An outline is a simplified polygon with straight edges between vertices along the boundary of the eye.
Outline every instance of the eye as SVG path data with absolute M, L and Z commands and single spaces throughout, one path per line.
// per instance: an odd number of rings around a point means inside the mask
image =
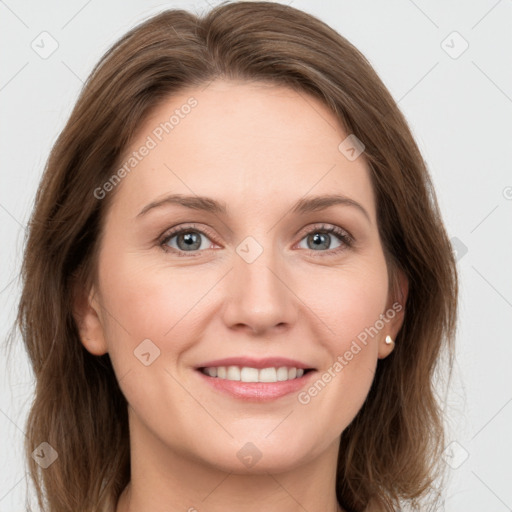
M 330 226 L 320 225 L 311 229 L 301 241 L 306 240 L 306 247 L 301 247 L 312 251 L 326 253 L 330 254 L 337 253 L 353 246 L 353 239 L 347 232 L 336 226 Z M 331 245 L 333 241 L 339 244 L 333 248 Z
M 179 256 L 198 256 L 203 251 L 211 248 L 213 236 L 206 228 L 198 229 L 193 225 L 189 225 L 171 229 L 164 234 L 159 240 L 159 244 L 165 252 L 170 252 L 175 253 Z M 354 240 L 346 231 L 336 226 L 327 226 L 322 224 L 315 226 L 307 232 L 298 244 L 299 248 L 305 249 L 311 252 L 315 252 L 322 256 L 336 254 L 353 246 Z M 332 247 L 332 242 L 337 242 L 338 246 Z M 300 245 L 306 240 L 306 247 Z
M 174 252 L 181 256 L 195 256 L 197 251 L 211 248 L 211 242 L 210 244 L 203 242 L 211 237 L 207 231 L 198 229 L 191 225 L 174 229 L 165 233 L 159 243 L 162 248 L 167 252 Z M 181 254 L 185 252 L 193 254 Z

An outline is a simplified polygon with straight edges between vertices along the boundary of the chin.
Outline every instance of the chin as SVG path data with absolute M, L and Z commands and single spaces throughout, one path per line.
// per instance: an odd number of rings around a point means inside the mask
M 223 471 L 238 474 L 256 474 L 279 473 L 291 470 L 304 463 L 306 459 L 313 458 L 313 450 L 301 442 L 299 450 L 295 443 L 286 444 L 280 440 L 276 442 L 270 442 L 262 438 L 260 442 L 255 436 L 254 441 L 245 441 L 226 443 L 220 446 L 216 450 L 210 445 L 208 458 L 205 462 Z M 212 451 L 215 452 L 212 458 Z

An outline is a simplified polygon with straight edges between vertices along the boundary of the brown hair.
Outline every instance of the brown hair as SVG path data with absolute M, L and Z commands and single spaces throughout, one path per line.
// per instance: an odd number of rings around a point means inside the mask
M 362 140 L 376 197 L 379 230 L 393 286 L 399 268 L 410 282 L 404 320 L 393 354 L 379 362 L 367 400 L 341 437 L 337 474 L 337 496 L 342 507 L 359 512 L 372 502 L 390 511 L 404 501 L 414 508 L 431 495 L 442 472 L 440 453 L 444 445 L 443 411 L 436 397 L 435 382 L 438 370 L 453 367 L 458 285 L 455 259 L 442 221 L 429 173 L 402 113 L 366 58 L 344 38 L 317 18 L 291 7 L 267 2 L 223 3 L 200 18 L 183 10 L 166 10 L 134 28 L 109 49 L 92 71 L 66 125 L 52 149 L 35 200 L 22 267 L 23 285 L 17 320 L 36 378 L 35 398 L 26 425 L 26 453 L 40 508 L 53 512 L 114 510 L 118 497 L 130 479 L 130 461 L 127 404 L 117 382 L 108 354 L 97 357 L 86 351 L 80 340 L 72 311 L 74 282 L 86 287 L 96 279 L 96 261 L 103 220 L 114 191 L 100 201 L 92 193 L 114 174 L 119 158 L 150 111 L 178 91 L 219 78 L 266 81 L 315 96 L 330 108 L 346 131 Z M 43 471 L 31 457 L 31 451 L 45 440 L 59 453 L 58 461 Z

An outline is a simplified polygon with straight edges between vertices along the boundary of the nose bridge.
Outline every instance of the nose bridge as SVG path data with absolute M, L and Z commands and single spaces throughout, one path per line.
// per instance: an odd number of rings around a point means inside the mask
M 234 267 L 231 273 L 229 300 L 228 313 L 226 319 L 230 324 L 245 324 L 255 330 L 260 331 L 285 323 L 290 323 L 293 319 L 293 295 L 285 284 L 287 274 L 284 270 L 284 263 L 272 241 L 272 234 L 259 235 L 261 242 L 254 236 L 247 236 L 236 248 L 236 253 L 234 257 Z

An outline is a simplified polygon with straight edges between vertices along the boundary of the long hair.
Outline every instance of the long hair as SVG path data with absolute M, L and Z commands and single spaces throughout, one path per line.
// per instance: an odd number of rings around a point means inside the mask
M 317 18 L 292 7 L 266 2 L 223 3 L 200 17 L 183 10 L 165 10 L 133 28 L 105 53 L 86 81 L 68 121 L 51 150 L 36 197 L 28 228 L 21 273 L 22 291 L 16 320 L 36 378 L 35 396 L 26 425 L 26 458 L 41 510 L 52 512 L 113 510 L 130 477 L 130 461 L 127 404 L 115 376 L 108 354 L 96 357 L 83 348 L 72 312 L 74 283 L 86 286 L 95 281 L 98 250 L 105 215 L 115 191 L 100 201 L 93 192 L 114 174 L 123 152 L 146 117 L 165 100 L 188 87 L 206 84 L 217 78 L 269 82 L 319 98 L 334 114 L 345 131 L 362 140 L 376 199 L 378 227 L 392 285 L 399 268 L 410 281 L 404 319 L 393 353 L 378 363 L 372 386 L 362 408 L 342 435 L 339 450 L 336 491 L 339 503 L 349 510 L 360 512 L 373 502 L 390 511 L 404 502 L 414 509 L 430 496 L 443 472 L 440 463 L 444 440 L 443 407 L 436 395 L 436 376 L 453 365 L 457 307 L 458 282 L 455 258 L 444 227 L 429 172 L 402 113 L 367 59 L 347 40 Z M 30 454 L 44 441 L 58 450 L 58 462 L 42 470 Z

